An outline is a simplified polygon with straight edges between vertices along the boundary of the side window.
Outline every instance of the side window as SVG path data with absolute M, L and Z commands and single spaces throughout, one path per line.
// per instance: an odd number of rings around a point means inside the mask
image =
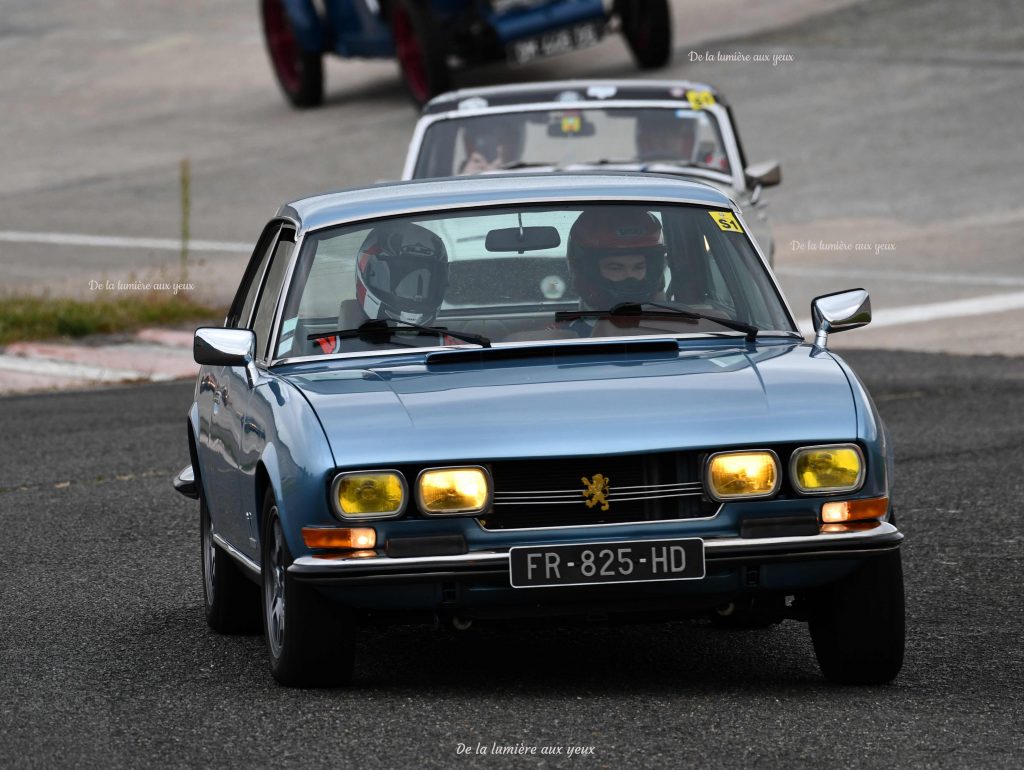
M 279 222 L 273 222 L 266 227 L 248 264 L 243 280 L 233 301 L 226 320 L 226 327 L 248 328 L 254 305 L 265 274 L 268 263 L 281 226 Z
M 252 327 L 256 337 L 257 351 L 256 356 L 257 360 L 263 360 L 269 344 L 274 315 L 282 289 L 286 273 L 294 246 L 294 233 L 291 229 L 283 228 L 279 237 L 266 272 L 263 288 L 259 295 Z

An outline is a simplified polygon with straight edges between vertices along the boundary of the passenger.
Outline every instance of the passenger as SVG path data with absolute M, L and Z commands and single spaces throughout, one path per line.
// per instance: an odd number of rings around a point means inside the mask
M 355 299 L 342 301 L 339 312 L 339 328 L 345 330 L 357 328 L 367 320 L 392 319 L 420 325 L 431 325 L 435 320 L 448 286 L 449 266 L 446 249 L 438 236 L 424 227 L 407 222 L 376 226 L 365 238 L 359 250 L 355 268 Z M 327 354 L 360 347 L 358 341 L 330 336 L 316 340 L 321 352 Z M 448 338 L 441 335 L 438 344 L 448 344 Z M 416 343 L 423 344 L 422 336 Z
M 470 121 L 463 131 L 463 140 L 466 156 L 458 171 L 458 175 L 471 175 L 490 170 L 497 170 L 513 164 L 521 158 L 524 143 L 525 125 L 523 121 L 514 117 L 503 116 L 499 118 L 485 117 Z

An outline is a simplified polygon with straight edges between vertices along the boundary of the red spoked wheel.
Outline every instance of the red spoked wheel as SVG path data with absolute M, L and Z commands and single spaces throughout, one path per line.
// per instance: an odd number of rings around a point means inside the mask
M 670 61 L 672 53 L 672 34 L 671 17 L 668 0 L 617 0 L 615 7 L 621 21 L 622 33 L 639 68 L 644 69 L 653 69 L 663 67 Z
M 300 46 L 281 0 L 261 0 L 261 11 L 265 41 L 272 66 L 282 91 L 293 106 L 301 108 L 317 106 L 323 101 L 323 77 L 322 58 L 319 53 L 309 53 Z
M 451 78 L 444 47 L 433 20 L 424 6 L 415 0 L 396 0 L 391 10 L 391 28 L 396 56 L 405 86 L 410 96 L 417 105 L 423 105 L 431 98 L 449 89 Z

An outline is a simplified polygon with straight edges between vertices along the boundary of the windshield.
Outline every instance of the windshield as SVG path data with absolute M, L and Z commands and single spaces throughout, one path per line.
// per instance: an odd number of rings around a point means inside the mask
M 390 349 L 478 344 L 456 335 L 478 335 L 495 344 L 536 340 L 663 335 L 738 334 L 712 319 L 728 319 L 766 331 L 795 331 L 763 264 L 732 212 L 694 206 L 619 204 L 508 207 L 425 214 L 336 227 L 311 233 L 304 239 L 286 301 L 275 359 Z M 630 314 L 570 313 L 566 311 L 605 311 L 623 303 L 650 303 L 690 312 L 676 317 L 664 309 Z M 351 333 L 370 320 L 379 321 L 359 333 Z
M 413 176 L 419 178 L 472 174 L 531 164 L 565 166 L 603 161 L 629 163 L 670 162 L 730 174 L 730 166 L 716 117 L 708 111 L 675 106 L 662 108 L 598 108 L 545 110 L 440 120 L 431 125 L 425 134 Z

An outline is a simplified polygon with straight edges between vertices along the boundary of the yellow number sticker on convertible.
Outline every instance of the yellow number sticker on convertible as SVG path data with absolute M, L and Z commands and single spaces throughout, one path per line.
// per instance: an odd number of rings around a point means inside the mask
M 697 90 L 687 90 L 686 97 L 693 109 L 698 110 L 713 106 L 716 102 L 713 93 L 707 90 L 695 91 Z
M 721 230 L 728 232 L 742 233 L 743 229 L 737 221 L 731 212 L 721 211 L 709 211 L 709 214 Z

